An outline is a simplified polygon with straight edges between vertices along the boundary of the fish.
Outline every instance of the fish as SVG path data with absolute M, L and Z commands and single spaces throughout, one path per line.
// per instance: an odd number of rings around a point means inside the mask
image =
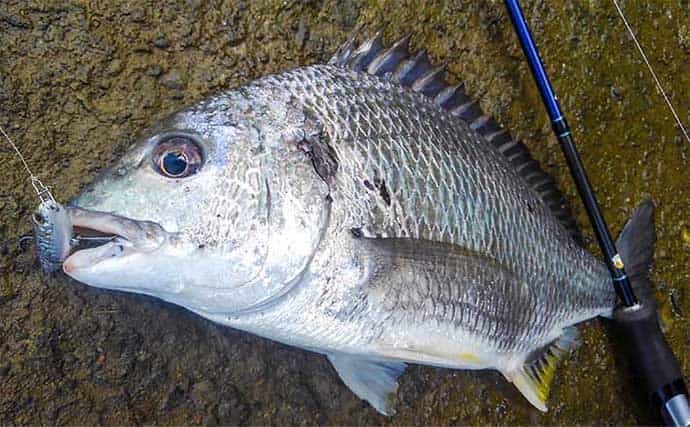
M 557 363 L 580 344 L 576 324 L 599 316 L 610 317 L 617 301 L 606 264 L 585 250 L 564 196 L 527 150 L 465 93 L 463 86 L 448 84 L 443 67 L 433 65 L 424 50 L 410 52 L 409 35 L 386 47 L 380 33 L 360 43 L 352 36 L 327 63 L 305 66 L 260 78 L 209 97 L 148 127 L 122 158 L 66 205 L 70 226 L 111 236 L 104 244 L 72 251 L 61 261 L 64 274 L 92 287 L 149 295 L 183 307 L 211 321 L 326 356 L 346 386 L 382 414 L 393 415 L 399 377 L 410 363 L 454 369 L 492 369 L 501 372 L 536 409 L 544 411 Z M 631 278 L 646 276 L 652 261 L 654 242 L 654 203 L 646 201 L 635 211 L 618 239 L 619 252 Z

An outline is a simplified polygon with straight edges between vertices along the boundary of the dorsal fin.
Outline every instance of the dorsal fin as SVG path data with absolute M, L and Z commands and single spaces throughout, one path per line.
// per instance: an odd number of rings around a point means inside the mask
M 465 122 L 501 152 L 550 209 L 558 220 L 577 241 L 581 241 L 580 234 L 567 202 L 551 177 L 542 170 L 521 141 L 516 140 L 492 118 L 484 114 L 477 102 L 466 95 L 462 84 L 452 86 L 444 79 L 445 66 L 435 66 L 431 64 L 424 49 L 412 54 L 408 50 L 410 35 L 404 37 L 389 48 L 384 47 L 380 32 L 357 46 L 354 36 L 341 46 L 330 60 L 329 64 L 368 73 L 399 84 L 430 98 L 439 106 Z

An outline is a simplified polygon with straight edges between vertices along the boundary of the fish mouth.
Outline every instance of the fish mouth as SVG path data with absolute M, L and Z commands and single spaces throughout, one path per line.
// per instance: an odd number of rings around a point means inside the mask
M 79 233 L 73 240 L 76 244 L 72 253 L 63 261 L 63 271 L 69 275 L 73 275 L 76 271 L 89 268 L 106 260 L 128 256 L 133 254 L 153 251 L 157 249 L 170 238 L 171 234 L 165 231 L 161 225 L 151 221 L 139 221 L 109 213 L 96 211 L 70 206 L 66 209 L 75 232 Z

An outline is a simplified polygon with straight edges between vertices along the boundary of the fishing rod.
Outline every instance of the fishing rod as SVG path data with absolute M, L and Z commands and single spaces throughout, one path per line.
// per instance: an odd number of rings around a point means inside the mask
M 505 4 L 551 122 L 552 128 L 559 142 L 602 251 L 613 281 L 614 288 L 621 302 L 615 311 L 614 316 L 631 351 L 631 361 L 636 371 L 645 382 L 647 393 L 666 424 L 676 426 L 690 426 L 690 410 L 687 387 L 682 377 L 679 364 L 663 335 L 658 324 L 656 306 L 653 297 L 638 299 L 626 274 L 623 262 L 616 248 L 576 147 L 572 134 L 561 109 L 526 21 L 518 0 L 505 0 Z

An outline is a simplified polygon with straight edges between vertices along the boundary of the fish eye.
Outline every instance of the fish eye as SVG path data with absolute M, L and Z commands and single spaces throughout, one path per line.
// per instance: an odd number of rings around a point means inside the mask
M 155 168 L 158 173 L 166 177 L 178 179 L 187 177 L 193 175 L 199 170 L 203 163 L 203 158 L 202 151 L 198 144 L 189 137 L 181 136 L 173 136 L 173 137 L 160 141 L 154 149 L 152 159 Z

